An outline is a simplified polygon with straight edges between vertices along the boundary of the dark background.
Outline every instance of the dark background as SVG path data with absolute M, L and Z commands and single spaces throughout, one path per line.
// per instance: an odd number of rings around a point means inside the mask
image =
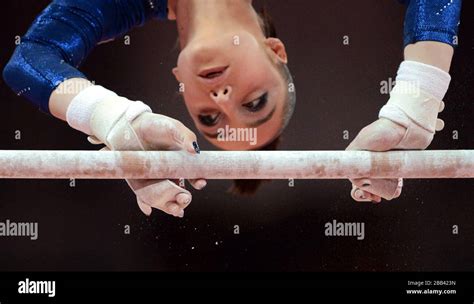
M 473 180 L 407 180 L 401 198 L 378 205 L 354 203 L 350 196 L 350 182 L 334 180 L 297 181 L 291 189 L 286 180 L 267 183 L 254 197 L 237 197 L 227 193 L 230 182 L 212 180 L 204 191 L 196 192 L 184 219 L 175 219 L 156 210 L 149 219 L 142 215 L 131 192 L 123 181 L 76 181 L 76 187 L 70 188 L 68 180 L 50 181 L 0 180 L 0 221 L 39 221 L 39 241 L 22 238 L 0 238 L 0 270 L 61 270 L 240 271 L 260 270 L 275 271 L 474 271 L 474 208 L 472 194 Z M 402 26 L 405 7 L 394 1 L 367 0 L 359 1 L 294 1 L 269 1 L 269 9 L 276 23 L 280 38 L 286 43 L 297 88 L 298 101 L 295 115 L 283 139 L 282 150 L 343 150 L 350 142 L 343 139 L 343 130 L 349 130 L 352 140 L 360 129 L 376 119 L 378 111 L 389 97 L 380 94 L 380 82 L 394 77 L 402 58 Z M 97 47 L 82 69 L 90 79 L 129 98 L 147 101 L 155 111 L 178 119 L 195 131 L 184 106 L 176 96 L 177 85 L 170 72 L 177 58 L 175 23 L 153 21 L 130 32 L 131 45 L 125 46 L 122 39 Z M 460 37 L 451 72 L 453 79 L 446 101 L 447 108 L 441 115 L 447 127 L 436 136 L 429 149 L 474 149 L 473 132 L 474 28 L 472 0 L 464 2 Z M 0 129 L 0 149 L 29 149 L 92 150 L 85 137 L 62 123 L 38 111 L 26 101 L 12 93 L 2 80 L 0 87 L 1 112 Z M 2 1 L 0 67 L 4 66 L 14 49 L 14 36 L 23 35 L 34 18 L 49 2 L 48 1 Z M 334 220 L 365 223 L 365 241 L 358 241 L 354 238 L 329 238 L 324 235 L 324 223 Z M 350 46 L 342 46 L 343 35 L 350 36 Z M 124 235 L 124 225 L 131 225 L 131 235 Z M 459 235 L 452 235 L 452 225 L 459 225 Z M 200 143 L 203 149 L 212 149 L 201 137 Z M 22 140 L 15 140 L 15 130 L 21 130 Z M 459 140 L 452 140 L 453 130 L 459 131 Z M 240 235 L 234 235 L 234 225 L 240 225 Z

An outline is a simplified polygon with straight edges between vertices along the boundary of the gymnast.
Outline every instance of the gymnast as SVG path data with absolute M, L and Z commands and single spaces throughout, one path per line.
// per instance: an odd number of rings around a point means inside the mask
M 445 105 L 443 99 L 448 90 L 451 79 L 449 72 L 455 46 L 458 44 L 458 27 L 460 22 L 461 0 L 399 0 L 408 5 L 404 25 L 404 60 L 399 67 L 396 79 L 396 83 L 390 94 L 390 99 L 382 108 L 379 113 L 379 119 L 362 129 L 346 150 L 359 150 L 384 151 L 401 149 L 412 150 L 424 150 L 430 145 L 436 132 L 444 129 L 444 122 L 437 118 L 439 112 L 443 111 Z M 400 179 L 380 179 L 376 180 L 364 179 L 350 180 L 353 184 L 352 197 L 357 201 L 381 202 L 382 198 L 389 200 L 397 198 L 401 193 L 404 180 Z
M 192 153 L 199 153 L 196 135 L 179 121 L 159 114 L 153 114 L 151 108 L 143 102 L 130 100 L 91 82 L 77 69 L 96 45 L 121 36 L 135 26 L 139 26 L 152 19 L 171 19 L 177 21 L 181 51 L 173 73 L 178 81 L 188 110 L 198 130 L 212 143 L 220 148 L 229 150 L 272 149 L 292 116 L 296 91 L 288 89 L 292 81 L 287 65 L 287 55 L 283 44 L 277 37 L 267 14 L 257 14 L 250 1 L 220 0 L 96 0 L 55 0 L 43 11 L 23 37 L 12 58 L 4 70 L 4 78 L 17 94 L 25 96 L 47 113 L 67 122 L 71 127 L 88 135 L 92 143 L 104 143 L 110 150 L 182 150 Z M 128 184 L 135 193 L 141 210 L 148 215 L 156 208 L 181 218 L 192 197 L 190 192 L 170 180 L 128 180 Z M 241 141 L 218 141 L 215 135 L 218 129 L 227 127 L 236 128 L 254 128 L 259 137 L 256 143 Z M 201 189 L 207 184 L 204 179 L 190 181 L 195 189 Z
M 182 150 L 192 153 L 200 153 L 195 134 L 177 120 L 153 113 L 149 106 L 140 101 L 132 101 L 90 81 L 78 68 L 95 46 L 120 36 L 151 19 L 171 19 L 177 22 L 181 52 L 173 72 L 180 85 L 187 108 L 197 128 L 204 137 L 219 148 L 229 150 L 274 149 L 282 132 L 291 118 L 296 101 L 285 46 L 278 38 L 268 16 L 256 14 L 251 0 L 55 0 L 41 14 L 22 38 L 3 74 L 6 82 L 17 94 L 25 96 L 43 111 L 68 122 L 71 127 L 85 133 L 93 143 L 102 143 L 112 150 Z M 400 66 L 395 87 L 387 104 L 379 113 L 380 119 L 362 130 L 347 149 L 382 151 L 394 149 L 425 149 L 441 126 L 437 116 L 450 81 L 449 71 L 460 13 L 461 0 L 440 1 L 411 0 L 406 2 L 408 8 L 405 23 L 405 60 Z M 148 216 L 154 208 L 181 218 L 192 197 L 189 191 L 168 180 L 128 180 L 128 184 L 136 194 L 139 207 Z M 378 201 L 397 197 L 401 191 L 401 180 L 362 180 L 353 180 L 353 197 L 357 200 Z M 215 140 L 216 129 L 227 127 L 257 127 L 258 141 L 254 147 L 245 142 L 228 142 Z M 418 82 L 421 94 L 410 95 L 403 91 L 404 82 Z M 204 179 L 190 181 L 194 188 L 201 189 L 207 184 Z

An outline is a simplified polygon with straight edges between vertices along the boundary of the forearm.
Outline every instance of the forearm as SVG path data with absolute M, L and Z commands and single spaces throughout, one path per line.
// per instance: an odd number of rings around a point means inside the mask
M 404 22 L 404 32 L 405 60 L 421 62 L 433 66 L 437 67 L 446 72 L 449 72 L 449 70 L 454 49 L 458 43 L 458 29 L 460 22 L 462 0 L 453 0 L 449 1 L 439 0 L 398 0 L 408 5 Z
M 404 50 L 404 54 L 405 60 L 421 62 L 422 63 L 434 66 L 441 69 L 449 74 L 450 67 L 454 51 L 453 47 L 447 44 L 439 42 L 433 41 L 420 41 L 415 43 L 407 45 Z
M 43 112 L 50 113 L 61 119 L 65 120 L 65 110 L 73 97 L 78 91 L 75 86 L 82 89 L 88 84 L 86 77 L 78 69 L 96 45 L 102 41 L 110 40 L 121 35 L 136 26 L 143 25 L 148 19 L 155 18 L 164 19 L 166 15 L 166 0 L 154 0 L 146 1 L 124 0 L 109 1 L 105 0 L 54 0 L 35 20 L 29 30 L 22 38 L 11 59 L 4 69 L 3 75 L 6 83 L 12 88 L 15 93 L 28 99 L 40 108 Z M 60 82 L 62 87 L 57 87 Z
M 403 149 L 417 148 L 425 149 L 431 142 L 436 131 L 442 131 L 445 122 L 437 118 L 439 113 L 445 108 L 443 100 L 448 89 L 451 79 L 449 71 L 453 54 L 453 47 L 448 44 L 431 41 L 422 41 L 406 45 L 405 50 L 405 60 L 400 66 L 397 73 L 396 86 L 392 89 L 388 103 L 379 111 L 379 118 L 387 119 L 405 128 L 407 133 L 396 147 Z
M 82 78 L 73 78 L 65 81 L 60 84 L 53 92 L 50 97 L 49 102 L 49 108 L 52 115 L 57 118 L 66 121 L 66 116 L 67 110 L 70 104 L 74 97 L 78 95 L 82 90 L 93 85 L 89 80 Z

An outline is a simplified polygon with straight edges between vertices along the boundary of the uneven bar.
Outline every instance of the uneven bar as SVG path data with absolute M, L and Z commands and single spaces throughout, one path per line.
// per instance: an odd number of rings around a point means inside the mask
M 14 151 L 2 150 L 0 154 L 0 178 L 15 179 L 146 179 L 176 179 L 180 178 L 233 179 L 323 179 L 374 178 L 474 178 L 474 150 L 443 150 L 374 152 L 362 151 L 231 151 L 225 152 L 215 151 L 203 152 L 197 156 L 182 152 L 160 152 L 50 151 Z

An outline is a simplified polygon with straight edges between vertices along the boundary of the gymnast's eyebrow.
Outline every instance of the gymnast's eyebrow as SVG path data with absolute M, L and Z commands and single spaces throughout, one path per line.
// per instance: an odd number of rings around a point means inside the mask
M 253 123 L 248 124 L 247 127 L 251 128 L 249 127 L 255 128 L 260 126 L 268 121 L 273 117 L 275 112 L 276 112 L 276 105 L 269 114 L 265 117 Z M 219 135 L 219 133 L 211 134 L 212 133 L 203 132 L 204 135 L 209 138 L 216 139 Z

